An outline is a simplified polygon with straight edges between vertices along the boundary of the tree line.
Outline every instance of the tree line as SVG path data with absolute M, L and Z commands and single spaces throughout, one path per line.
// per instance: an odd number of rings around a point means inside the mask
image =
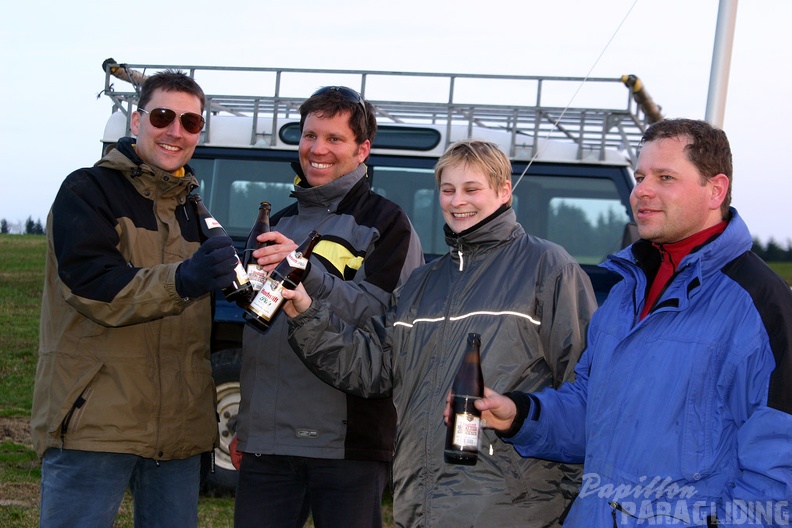
M 41 235 L 46 233 L 40 219 L 34 221 L 31 216 L 24 223 L 24 231 L 15 228 L 18 226 L 13 226 L 4 218 L 0 220 L 0 234 L 7 234 L 11 233 L 13 227 L 15 233 Z
M 788 240 L 785 249 L 771 237 L 765 246 L 759 239 L 753 238 L 753 251 L 766 262 L 792 262 L 792 241 Z

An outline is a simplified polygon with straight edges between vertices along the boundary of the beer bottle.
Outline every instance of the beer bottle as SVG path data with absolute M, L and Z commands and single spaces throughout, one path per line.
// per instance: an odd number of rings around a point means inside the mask
M 213 217 L 204 204 L 201 197 L 196 193 L 188 196 L 188 201 L 192 204 L 197 216 L 199 225 L 201 242 L 202 243 L 209 238 L 217 236 L 227 236 L 226 232 L 218 221 Z M 236 276 L 235 280 L 229 285 L 221 290 L 227 300 L 232 301 L 242 300 L 248 302 L 252 295 L 252 289 L 247 275 L 237 254 L 237 264 L 235 268 Z
M 448 425 L 444 456 L 445 463 L 468 465 L 475 465 L 478 457 L 481 413 L 474 405 L 475 400 L 483 397 L 483 379 L 480 360 L 480 350 L 481 342 L 480 335 L 475 333 L 469 333 L 465 355 L 453 381 L 451 398 L 452 412 Z
M 260 290 L 267 275 L 266 271 L 262 267 L 258 265 L 252 254 L 255 250 L 265 245 L 258 242 L 257 236 L 270 231 L 270 220 L 271 204 L 263 200 L 260 204 L 257 218 L 249 234 L 245 248 L 243 258 L 243 266 L 247 274 L 254 292 Z
M 281 292 L 284 288 L 293 290 L 300 283 L 307 267 L 310 255 L 320 236 L 316 231 L 311 231 L 307 238 L 276 267 L 266 278 L 262 287 L 257 293 L 245 311 L 245 319 L 265 331 L 270 325 L 275 316 L 279 313 L 284 300 Z

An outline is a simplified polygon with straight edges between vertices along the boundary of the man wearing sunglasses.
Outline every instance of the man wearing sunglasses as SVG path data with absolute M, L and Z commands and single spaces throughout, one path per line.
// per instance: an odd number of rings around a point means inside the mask
M 390 398 L 364 399 L 345 394 L 317 378 L 289 347 L 287 318 L 279 315 L 265 334 L 249 325 L 244 329 L 241 380 L 241 399 L 238 417 L 238 451 L 242 453 L 236 498 L 235 527 L 302 527 L 311 513 L 316 527 L 375 528 L 381 525 L 381 496 L 389 480 L 395 439 L 395 411 Z M 271 217 L 272 232 L 260 235 L 258 241 L 274 243 L 252 254 L 269 271 L 315 228 L 321 235 L 303 280 L 306 289 L 331 303 L 338 315 L 353 324 L 383 312 L 392 293 L 423 260 L 420 242 L 405 213 L 395 204 L 371 191 L 365 163 L 377 128 L 373 107 L 351 88 L 330 85 L 317 91 L 301 105 L 299 161 L 293 194 L 297 201 Z
M 208 358 L 211 321 L 210 292 L 232 282 L 236 260 L 230 237 L 216 237 L 200 245 L 197 218 L 185 198 L 198 182 L 187 164 L 197 145 L 203 125 L 204 92 L 193 79 L 181 72 L 167 71 L 150 76 L 142 86 L 138 108 L 131 116 L 131 129 L 136 138 L 123 138 L 93 167 L 76 170 L 66 178 L 56 197 L 47 220 L 48 250 L 43 294 L 39 354 L 31 422 L 33 443 L 42 460 L 41 526 L 111 526 L 127 487 L 133 495 L 135 526 L 196 527 L 201 453 L 212 450 L 217 436 L 214 387 Z

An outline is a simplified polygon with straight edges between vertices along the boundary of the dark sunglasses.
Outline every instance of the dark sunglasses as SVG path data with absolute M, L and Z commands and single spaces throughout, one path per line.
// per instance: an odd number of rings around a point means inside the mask
M 139 112 L 149 114 L 151 124 L 157 128 L 164 128 L 169 126 L 176 119 L 177 115 L 175 111 L 165 108 L 156 108 L 150 111 L 142 108 L 138 108 Z M 205 122 L 204 118 L 198 114 L 190 112 L 186 112 L 178 115 L 182 128 L 189 133 L 194 134 L 200 133 L 204 126 Z
M 350 88 L 343 86 L 325 86 L 315 91 L 312 96 L 327 94 L 335 91 L 345 99 L 354 103 L 360 104 L 363 111 L 365 122 L 368 123 L 367 111 L 365 102 L 360 94 L 356 91 Z

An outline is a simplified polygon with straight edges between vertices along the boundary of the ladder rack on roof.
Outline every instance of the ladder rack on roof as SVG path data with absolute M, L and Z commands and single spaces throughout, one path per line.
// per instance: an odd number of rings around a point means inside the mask
M 257 122 L 271 119 L 273 131 L 279 130 L 279 120 L 299 118 L 299 105 L 319 86 L 343 84 L 357 90 L 374 106 L 379 124 L 389 123 L 444 126 L 450 131 L 452 126 L 466 126 L 470 137 L 476 130 L 489 129 L 509 132 L 511 139 L 510 152 L 513 158 L 516 147 L 530 147 L 533 154 L 545 139 L 569 141 L 577 146 L 578 159 L 593 152 L 603 161 L 607 148 L 622 151 L 635 163 L 641 137 L 648 125 L 662 118 L 658 109 L 640 86 L 640 81 L 635 77 L 608 78 L 459 74 L 315 69 L 193 66 L 119 64 L 109 58 L 103 65 L 106 74 L 104 92 L 113 102 L 113 111 L 121 111 L 128 117 L 139 96 L 139 86 L 146 76 L 165 69 L 184 70 L 200 84 L 206 93 L 207 119 L 206 138 L 214 115 L 231 115 L 252 118 L 251 147 L 257 144 Z M 626 103 L 621 108 L 565 107 L 584 82 L 606 88 L 611 96 L 618 90 L 618 98 L 624 97 Z M 396 85 L 401 93 L 412 93 L 421 82 L 427 82 L 439 95 L 433 102 L 396 100 L 377 97 L 380 91 L 393 91 Z M 518 104 L 469 102 L 471 92 L 479 99 L 486 97 L 497 100 L 502 96 L 501 86 L 510 88 L 524 101 Z M 221 84 L 225 91 L 253 93 L 257 95 L 223 95 L 212 92 L 211 86 Z M 113 83 L 114 77 L 131 83 L 133 91 L 119 91 Z M 565 101 L 548 104 L 548 100 L 559 93 L 570 94 Z M 276 131 L 270 136 L 271 146 L 275 142 Z M 445 133 L 446 143 L 451 143 L 451 134 Z M 424 99 L 429 98 L 425 89 L 420 91 Z

